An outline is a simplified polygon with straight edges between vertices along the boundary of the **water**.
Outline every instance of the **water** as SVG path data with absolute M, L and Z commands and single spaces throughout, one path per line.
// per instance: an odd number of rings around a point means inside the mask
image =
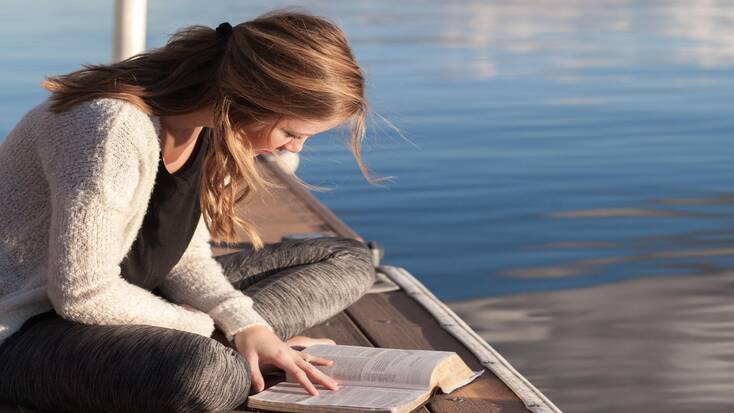
M 437 1 L 306 2 L 308 9 L 334 18 L 347 31 L 357 57 L 368 75 L 368 96 L 374 108 L 403 131 L 406 141 L 375 117 L 365 149 L 365 160 L 377 176 L 397 176 L 385 186 L 368 186 L 340 141 L 343 137 L 330 134 L 312 139 L 303 153 L 299 175 L 310 183 L 334 188 L 317 196 L 359 233 L 386 246 L 385 263 L 406 267 L 461 315 L 564 411 L 727 412 L 734 410 L 734 300 L 734 176 L 731 99 L 734 88 L 734 1 Z M 39 2 L 28 12 L 24 1 L 5 2 L 0 35 L 0 136 L 4 136 L 23 112 L 46 95 L 37 85 L 44 74 L 66 73 L 85 63 L 108 62 L 112 3 L 91 1 Z M 243 21 L 284 2 L 189 1 L 150 3 L 148 45 L 158 46 L 176 29 L 185 25 Z

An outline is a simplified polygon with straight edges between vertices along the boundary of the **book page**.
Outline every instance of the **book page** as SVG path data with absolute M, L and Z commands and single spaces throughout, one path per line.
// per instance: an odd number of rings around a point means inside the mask
M 317 366 L 321 371 L 334 378 L 341 384 L 389 387 L 397 387 L 428 390 L 433 371 L 440 361 L 455 353 L 440 351 L 393 349 L 340 345 L 315 345 L 304 349 L 306 353 L 335 361 L 331 366 Z M 290 376 L 287 381 L 294 381 Z
M 443 393 L 448 394 L 459 388 L 464 386 L 470 383 L 483 374 L 485 370 L 478 370 L 476 371 L 472 371 L 471 375 L 463 379 L 455 381 L 450 382 L 445 384 L 439 383 L 439 387 Z
M 329 390 L 318 384 L 319 396 L 312 396 L 297 383 L 282 382 L 250 397 L 250 407 L 263 406 L 256 401 L 294 404 L 296 405 L 346 407 L 352 407 L 361 411 L 375 410 L 380 411 L 389 411 L 416 400 L 425 395 L 426 391 L 409 389 L 396 389 L 381 387 L 366 387 L 343 385 L 336 391 Z
M 484 369 L 476 371 L 472 371 L 457 354 L 452 354 L 446 362 L 442 362 L 440 366 L 435 373 L 438 387 L 446 394 L 450 393 L 459 388 L 473 381 L 483 373 Z

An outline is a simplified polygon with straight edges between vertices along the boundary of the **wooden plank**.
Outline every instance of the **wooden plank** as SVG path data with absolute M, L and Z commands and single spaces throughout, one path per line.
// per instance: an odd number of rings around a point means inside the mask
M 341 312 L 330 319 L 318 325 L 304 331 L 302 334 L 311 337 L 323 337 L 332 339 L 338 344 L 347 345 L 374 346 L 369 340 L 345 312 Z
M 278 166 L 274 159 L 270 162 L 265 158 L 260 161 L 264 169 L 267 169 L 271 177 L 277 178 L 279 182 L 285 185 L 287 192 L 305 203 L 314 215 L 321 219 L 326 228 L 341 236 L 362 240 L 359 234 L 353 230 L 340 219 L 328 208 L 314 197 L 308 190 L 298 183 L 293 177 Z
M 429 313 L 402 291 L 395 291 L 390 293 L 366 295 L 346 311 L 364 333 L 376 346 L 385 347 L 455 351 L 463 358 L 472 369 L 476 370 L 484 368 L 472 353 L 460 342 L 443 329 Z M 449 395 L 436 394 L 429 403 L 429 410 L 433 412 L 478 412 L 529 413 L 522 402 L 499 378 L 487 369 L 484 374 L 471 384 L 455 391 Z
M 279 242 L 284 235 L 295 233 L 322 233 L 328 236 L 337 236 L 333 226 L 340 222 L 337 217 L 329 223 L 319 214 L 328 209 L 322 205 L 320 209 L 314 204 L 320 204 L 315 198 L 306 192 L 309 196 L 295 190 L 297 186 L 293 178 L 287 175 L 276 165 L 264 160 L 259 159 L 257 163 L 258 169 L 266 179 L 284 187 L 272 189 L 270 195 L 263 192 L 257 193 L 245 202 L 238 203 L 235 207 L 237 215 L 254 226 L 263 239 L 265 243 Z M 238 248 L 248 247 L 250 241 L 244 232 L 236 228 L 237 233 L 236 242 L 229 244 L 218 243 L 214 245 L 214 254 L 219 255 L 229 252 L 233 252 Z M 342 222 L 341 226 L 337 225 L 338 229 L 346 226 Z M 350 229 L 349 234 L 355 234 Z

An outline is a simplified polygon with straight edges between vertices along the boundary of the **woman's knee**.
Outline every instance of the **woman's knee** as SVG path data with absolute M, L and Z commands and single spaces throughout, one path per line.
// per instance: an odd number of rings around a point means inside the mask
M 8 364 L 2 366 L 3 377 L 2 396 L 5 400 L 44 410 L 85 412 L 90 411 L 129 412 L 172 411 L 191 412 L 232 410 L 245 401 L 250 387 L 250 372 L 246 361 L 234 350 L 204 336 L 172 329 L 143 325 L 119 325 L 93 326 L 70 322 L 62 319 L 52 319 L 37 323 L 19 335 L 8 339 L 1 358 Z
M 372 251 L 360 241 L 351 238 L 343 237 L 327 238 L 333 249 L 332 259 L 334 260 L 334 264 L 341 268 L 340 284 L 348 286 L 352 288 L 358 297 L 365 293 L 374 283 L 375 279 L 375 272 L 372 255 Z
M 214 340 L 195 334 L 184 333 L 175 344 L 178 348 L 166 362 L 170 366 L 163 375 L 170 378 L 173 385 L 169 387 L 170 391 L 168 400 L 170 411 L 185 412 L 210 412 L 230 411 L 245 402 L 250 389 L 250 370 L 246 361 L 237 351 Z

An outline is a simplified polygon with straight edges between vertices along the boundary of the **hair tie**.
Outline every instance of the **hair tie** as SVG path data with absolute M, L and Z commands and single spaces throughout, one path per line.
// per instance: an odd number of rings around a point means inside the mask
M 232 27 L 229 22 L 222 22 L 216 29 L 216 31 L 217 39 L 226 41 L 229 37 L 232 31 Z

